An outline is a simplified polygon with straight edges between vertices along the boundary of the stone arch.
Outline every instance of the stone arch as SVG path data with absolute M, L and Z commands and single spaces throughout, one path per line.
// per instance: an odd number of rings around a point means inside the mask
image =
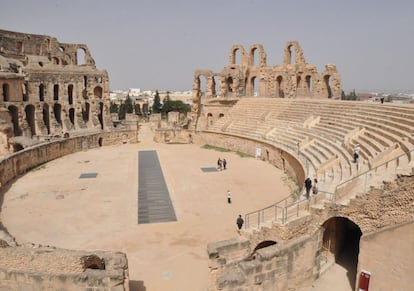
M 305 60 L 304 58 L 302 49 L 297 41 L 291 41 L 286 44 L 284 54 L 284 65 L 295 64 L 305 64 Z M 294 51 L 291 50 L 293 49 Z M 294 61 L 291 60 L 293 59 Z
M 251 75 L 248 81 L 248 83 L 249 93 L 248 91 L 249 96 L 255 96 L 255 97 L 260 95 L 260 91 L 259 76 L 253 75 L 252 77 Z M 258 92 L 256 95 L 256 91 Z
M 31 136 L 36 135 L 35 116 L 35 106 L 30 104 L 25 107 L 25 118 L 27 123 L 29 127 L 31 132 Z
M 20 136 L 22 133 L 21 129 L 19 125 L 19 111 L 17 107 L 13 105 L 9 105 L 8 109 L 11 119 L 13 126 L 13 132 L 14 136 Z
M 344 267 L 348 272 L 348 277 L 351 286 L 355 286 L 355 280 L 356 276 L 359 252 L 359 244 L 362 233 L 360 227 L 348 218 L 344 217 L 331 217 L 322 224 L 323 229 L 324 227 L 322 247 L 322 251 L 326 256 L 327 260 L 334 259 L 336 263 Z
M 277 243 L 276 241 L 270 240 L 266 240 L 264 241 L 263 241 L 257 244 L 253 251 L 254 254 L 257 250 L 264 248 L 274 245 L 278 244 Z
M 62 112 L 62 107 L 59 103 L 55 103 L 53 107 L 53 111 L 55 119 L 56 120 L 58 124 L 62 125 L 62 120 L 61 116 Z
M 81 47 L 78 47 L 76 51 L 76 64 L 79 65 L 83 65 L 87 63 L 86 60 L 86 52 L 85 48 Z
M 39 101 L 42 102 L 44 101 L 45 95 L 45 88 L 44 84 L 40 84 L 39 87 Z
M 3 101 L 6 102 L 10 100 L 10 88 L 8 83 L 3 83 L 2 88 Z
M 314 95 L 313 94 L 313 83 L 312 76 L 310 75 L 306 75 L 305 78 L 305 82 L 306 86 L 305 95 L 310 96 Z
M 56 57 L 52 57 L 52 64 L 59 65 L 60 61 L 59 58 Z
M 279 97 L 283 98 L 285 97 L 284 88 L 284 80 L 283 76 L 280 75 L 276 77 L 276 96 Z
M 68 91 L 68 102 L 70 105 L 73 104 L 73 88 L 74 88 L 73 84 L 69 84 L 67 89 Z
M 207 120 L 206 118 L 207 124 L 207 128 L 212 125 L 213 125 L 213 114 L 209 112 L 207 115 Z
M 231 49 L 230 56 L 230 64 L 232 65 L 237 63 L 237 53 L 240 53 L 240 59 L 239 64 L 241 64 L 243 60 L 243 56 L 245 55 L 245 50 L 243 46 L 239 45 L 233 45 Z
M 29 92 L 28 83 L 24 83 L 23 85 L 22 83 L 22 100 L 25 102 L 29 101 Z
M 267 57 L 265 52 L 263 46 L 259 44 L 255 44 L 250 47 L 250 56 L 249 54 L 250 64 L 252 66 L 256 66 L 265 67 L 266 65 L 266 61 Z M 259 63 L 258 61 L 256 64 L 255 59 L 255 54 L 257 50 L 258 52 Z
M 46 103 L 44 103 L 42 111 L 43 117 L 43 121 L 45 125 L 47 130 L 47 134 L 50 134 L 50 122 L 49 109 L 49 105 Z
M 103 90 L 102 87 L 98 86 L 97 85 L 94 89 L 94 94 L 95 98 L 102 98 L 103 94 Z

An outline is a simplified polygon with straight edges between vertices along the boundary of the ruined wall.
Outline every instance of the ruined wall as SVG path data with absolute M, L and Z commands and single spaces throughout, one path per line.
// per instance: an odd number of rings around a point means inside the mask
M 320 74 L 318 73 L 315 65 L 306 63 L 305 57 L 302 49 L 297 41 L 290 41 L 286 43 L 284 54 L 284 61 L 282 65 L 267 66 L 267 56 L 262 45 L 258 44 L 252 45 L 247 52 L 242 45 L 235 45 L 231 48 L 229 58 L 229 64 L 217 73 L 207 70 L 198 70 L 194 72 L 193 95 L 195 99 L 203 97 L 207 99 L 214 97 L 234 97 L 253 96 L 287 98 L 324 98 L 341 99 L 342 87 L 341 78 L 334 64 L 329 64 L 325 65 L 325 70 Z M 205 80 L 205 85 L 203 88 L 201 79 Z
M 0 247 L 0 289 L 5 290 L 95 290 L 107 290 L 120 291 L 129 290 L 129 274 L 127 256 L 123 253 L 106 252 L 100 251 L 94 252 L 76 251 L 39 246 L 31 247 Z
M 83 132 L 98 131 L 112 127 L 109 112 L 109 79 L 107 71 L 97 69 L 88 47 L 84 44 L 67 44 L 58 42 L 57 39 L 49 36 L 29 34 L 0 30 L 0 109 L 5 110 L 9 113 L 10 119 L 6 120 L 0 116 L 0 131 L 3 137 L 1 147 L 3 152 L 10 153 L 34 144 L 38 140 L 45 140 L 52 136 L 60 136 L 78 134 Z M 12 128 L 12 137 L 6 132 L 7 128 Z M 3 142 L 5 135 L 7 142 Z
M 117 130 L 119 131 L 106 132 L 84 136 L 56 140 L 48 142 L 20 151 L 0 160 L 0 187 L 5 185 L 14 178 L 18 177 L 34 167 L 65 155 L 91 148 L 95 148 L 99 146 L 126 143 L 134 143 L 138 141 L 137 131 L 129 131 Z

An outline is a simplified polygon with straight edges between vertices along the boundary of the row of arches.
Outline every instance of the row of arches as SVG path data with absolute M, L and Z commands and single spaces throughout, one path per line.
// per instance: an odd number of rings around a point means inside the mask
M 62 110 L 62 105 L 58 103 L 54 103 L 52 107 L 48 103 L 44 103 L 37 108 L 33 105 L 29 104 L 24 107 L 24 115 L 19 112 L 19 108 L 14 105 L 8 105 L 8 110 L 13 128 L 13 136 L 20 136 L 24 135 L 30 137 L 43 134 L 54 134 L 55 132 L 54 125 L 52 125 L 52 120 L 55 121 L 58 127 L 69 131 L 77 128 L 76 121 L 77 114 L 74 107 L 72 107 L 67 110 Z M 91 112 L 91 107 L 89 103 L 85 102 L 82 107 L 79 115 L 83 124 L 89 124 Z M 103 102 L 99 102 L 99 111 L 97 116 L 102 130 L 104 127 L 104 123 L 103 116 L 104 106 Z M 29 130 L 28 132 L 24 131 L 26 129 L 22 125 L 26 123 Z M 44 126 L 43 131 L 41 128 Z
M 76 96 L 75 86 L 72 83 L 66 86 L 65 96 L 69 105 L 72 105 Z M 11 98 L 10 84 L 6 82 L 2 84 L 2 98 L 4 102 L 15 101 L 19 101 Z M 38 87 L 38 101 L 42 102 L 46 101 L 47 97 L 47 85 L 41 83 Z M 58 84 L 54 84 L 52 88 L 53 94 L 53 101 L 62 101 L 61 94 L 62 96 L 62 87 Z M 28 84 L 26 83 L 22 85 L 22 101 L 30 101 L 28 89 Z M 95 86 L 93 90 L 93 94 L 95 98 L 99 99 L 103 99 L 103 88 L 100 86 Z M 82 90 L 82 95 L 83 99 L 88 99 L 88 95 L 86 89 L 86 83 L 87 78 L 85 75 Z

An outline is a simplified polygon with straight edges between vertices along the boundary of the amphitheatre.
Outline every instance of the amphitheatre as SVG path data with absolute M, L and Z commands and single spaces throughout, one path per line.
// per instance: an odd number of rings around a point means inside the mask
M 413 165 L 414 135 L 414 106 L 409 104 L 375 103 L 341 100 L 342 82 L 335 64 L 327 64 L 319 74 L 315 66 L 306 62 L 303 51 L 298 42 L 289 40 L 285 45 L 283 65 L 268 65 L 266 51 L 256 43 L 247 50 L 240 44 L 230 48 L 229 62 L 221 71 L 195 70 L 193 78 L 193 105 L 186 116 L 171 111 L 165 120 L 157 113 L 145 119 L 132 116 L 114 126 L 109 111 L 109 77 L 107 71 L 98 69 L 87 45 L 61 43 L 55 37 L 0 30 L 0 290 L 299 290 L 377 290 L 411 290 L 414 280 L 410 275 L 414 264 L 414 186 Z M 318 193 L 306 199 L 302 185 L 307 176 L 318 179 Z M 215 168 L 218 157 L 228 160 L 228 169 L 220 171 Z M 240 213 L 245 220 L 240 235 L 236 227 L 236 218 Z M 353 162 L 354 148 L 359 148 L 359 161 Z M 231 190 L 232 204 L 226 202 L 226 191 Z

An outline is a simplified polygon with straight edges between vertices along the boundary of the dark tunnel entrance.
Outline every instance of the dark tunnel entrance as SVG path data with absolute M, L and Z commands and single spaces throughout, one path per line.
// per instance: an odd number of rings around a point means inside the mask
M 341 217 L 333 217 L 326 221 L 323 225 L 325 229 L 323 237 L 323 251 L 327 252 L 335 261 L 335 263 L 343 267 L 347 270 L 347 277 L 353 291 L 355 286 L 359 251 L 359 244 L 362 233 L 358 225 L 347 218 Z

